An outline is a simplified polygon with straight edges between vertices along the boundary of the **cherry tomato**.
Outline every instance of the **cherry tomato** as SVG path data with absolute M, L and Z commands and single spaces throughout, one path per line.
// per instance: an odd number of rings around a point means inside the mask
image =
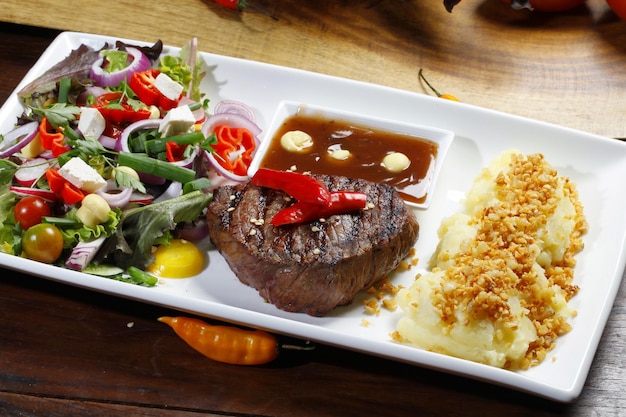
M 615 14 L 621 18 L 621 19 L 626 21 L 626 1 L 622 0 L 607 0 L 607 2 Z
M 35 225 L 41 223 L 42 216 L 48 216 L 52 213 L 50 207 L 46 201 L 39 197 L 35 196 L 28 196 L 19 200 L 15 206 L 14 211 L 15 220 L 20 223 L 23 230 L 26 230 Z
M 63 249 L 63 238 L 61 233 L 57 227 L 53 225 L 45 223 L 41 223 L 31 227 L 25 231 L 22 237 L 22 248 L 25 256 L 30 259 L 45 263 L 54 263 L 60 256 Z
M 528 0 L 529 5 L 533 10 L 543 12 L 559 12 L 569 10 L 584 4 L 586 0 Z M 525 6 L 526 1 L 520 0 L 515 1 L 516 4 Z M 505 2 L 510 4 L 514 2 L 511 0 L 504 0 Z M 620 2 L 622 0 L 616 0 L 616 2 Z

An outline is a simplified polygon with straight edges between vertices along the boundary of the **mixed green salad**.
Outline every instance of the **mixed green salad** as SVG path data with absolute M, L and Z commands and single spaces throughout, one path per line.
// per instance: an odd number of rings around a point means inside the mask
M 150 286 L 158 281 L 152 273 L 156 248 L 170 246 L 173 241 L 195 242 L 206 237 L 205 212 L 215 181 L 247 181 L 247 170 L 258 144 L 259 129 L 252 110 L 242 102 L 225 100 L 212 105 L 202 92 L 200 86 L 208 68 L 193 39 L 175 55 L 164 54 L 160 40 L 151 46 L 133 45 L 118 41 L 98 49 L 83 44 L 17 93 L 24 108 L 11 131 L 0 134 L 0 252 L 89 273 Z

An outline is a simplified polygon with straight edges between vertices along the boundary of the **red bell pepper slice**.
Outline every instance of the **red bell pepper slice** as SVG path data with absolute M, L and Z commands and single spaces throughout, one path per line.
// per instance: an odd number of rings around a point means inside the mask
M 214 131 L 218 143 L 212 146 L 217 162 L 225 169 L 239 176 L 245 176 L 252 161 L 256 145 L 254 137 L 248 129 L 229 127 L 225 125 L 221 125 L 216 127 Z
M 46 177 L 51 191 L 52 191 L 62 199 L 66 204 L 71 205 L 76 204 L 82 201 L 85 195 L 85 193 L 77 187 L 70 183 L 58 173 L 58 169 L 54 168 L 49 168 L 46 172 Z
M 133 73 L 129 81 L 129 86 L 142 102 L 148 105 L 154 105 L 164 110 L 169 110 L 177 106 L 180 99 L 180 96 L 175 100 L 168 98 L 159 91 L 154 84 L 157 77 L 161 72 L 153 68 L 147 70 Z
M 321 219 L 337 214 L 344 214 L 358 210 L 366 207 L 367 198 L 366 193 L 347 191 L 330 192 L 330 199 L 328 205 L 322 205 L 300 201 L 279 211 L 272 219 L 269 223 L 275 226 L 304 223 Z
M 112 124 L 117 125 L 132 123 L 141 120 L 148 119 L 152 113 L 146 108 L 142 108 L 136 109 L 127 103 L 126 97 L 119 91 L 117 92 L 106 93 L 97 97 L 93 106 L 100 112 L 106 121 Z
M 184 159 L 184 153 L 188 145 L 182 145 L 172 141 L 170 142 L 166 142 L 166 157 L 169 162 L 175 162 L 180 161 Z
M 46 117 L 43 117 L 39 127 L 39 134 L 43 148 L 47 150 L 51 150 L 54 157 L 57 157 L 71 149 L 64 143 L 65 137 L 64 133 L 52 127 Z
M 330 193 L 324 184 L 311 176 L 291 171 L 282 171 L 265 168 L 260 168 L 254 175 L 250 181 L 253 185 L 282 190 L 286 193 L 300 202 L 309 203 L 324 206 L 330 204 Z

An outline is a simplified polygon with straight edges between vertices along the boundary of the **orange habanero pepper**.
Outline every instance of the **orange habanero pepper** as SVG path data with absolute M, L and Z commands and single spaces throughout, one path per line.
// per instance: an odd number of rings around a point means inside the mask
M 203 355 L 213 360 L 234 365 L 259 365 L 269 363 L 278 357 L 278 345 L 274 336 L 264 331 L 258 330 L 245 330 L 231 326 L 211 325 L 201 320 L 188 317 L 169 317 L 165 316 L 157 319 L 169 325 L 181 339 L 194 349 Z

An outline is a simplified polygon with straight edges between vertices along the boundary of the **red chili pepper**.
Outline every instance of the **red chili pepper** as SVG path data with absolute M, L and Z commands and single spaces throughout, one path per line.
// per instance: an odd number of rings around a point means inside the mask
M 256 145 L 254 137 L 250 131 L 244 128 L 235 128 L 222 125 L 216 127 L 214 132 L 217 139 L 217 144 L 212 145 L 216 159 L 222 167 L 236 175 L 245 176 L 252 160 Z
M 71 205 L 81 202 L 86 194 L 77 187 L 70 183 L 58 173 L 58 169 L 54 168 L 49 168 L 46 172 L 46 177 L 51 191 L 52 191 L 62 199 L 66 204 Z
M 182 145 L 175 142 L 166 142 L 166 157 L 169 162 L 173 162 L 180 161 L 184 159 L 184 153 L 188 145 Z
M 361 192 L 342 191 L 330 192 L 330 202 L 326 205 L 315 204 L 299 201 L 290 206 L 283 209 L 276 214 L 269 223 L 275 226 L 303 223 L 328 217 L 335 214 L 343 214 L 365 208 L 367 199 L 366 194 Z
M 142 102 L 148 105 L 154 105 L 164 110 L 169 110 L 177 106 L 179 99 L 173 100 L 167 97 L 160 92 L 154 84 L 158 75 L 160 74 L 160 71 L 153 69 L 147 69 L 149 70 L 133 73 L 129 81 L 129 86 Z
M 318 180 L 308 175 L 290 171 L 282 171 L 265 168 L 260 168 L 254 175 L 251 180 L 252 184 L 258 186 L 281 190 L 300 202 L 309 203 L 317 205 L 325 206 L 330 203 L 330 193 L 324 184 Z
M 52 127 L 46 117 L 43 117 L 39 127 L 39 134 L 43 148 L 47 150 L 51 150 L 55 158 L 71 149 L 68 146 L 64 144 L 65 136 L 63 132 L 55 129 Z
M 246 0 L 215 0 L 217 4 L 233 10 L 240 10 L 238 11 L 245 9 L 248 5 Z
M 278 18 L 267 11 L 263 9 L 256 7 L 250 6 L 246 0 L 215 0 L 217 4 L 227 8 L 233 10 L 241 11 L 248 8 L 266 15 L 275 20 L 278 20 Z
M 149 118 L 152 113 L 146 108 L 135 109 L 127 103 L 126 97 L 120 92 L 113 92 L 103 94 L 97 97 L 93 106 L 98 109 L 107 122 L 116 125 L 131 123 Z

